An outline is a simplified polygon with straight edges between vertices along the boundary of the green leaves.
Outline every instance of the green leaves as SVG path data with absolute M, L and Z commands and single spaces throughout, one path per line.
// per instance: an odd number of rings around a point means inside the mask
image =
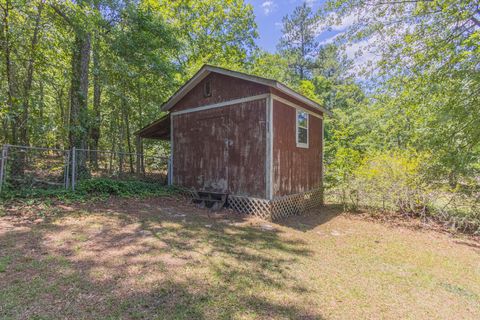
M 375 150 L 386 148 L 414 149 L 419 152 L 427 152 L 433 155 L 422 172 L 432 181 L 447 179 L 453 184 L 479 174 L 480 145 L 480 74 L 480 26 L 474 21 L 478 15 L 478 1 L 449 1 L 396 2 L 387 4 L 381 1 L 328 1 L 328 7 L 341 17 L 355 15 L 358 20 L 338 39 L 346 48 L 357 46 L 359 41 L 371 44 L 376 57 L 373 69 L 364 63 L 363 68 L 369 69 L 369 81 L 374 85 L 368 112 L 355 114 L 371 126 L 371 130 L 364 133 L 369 146 Z
M 0 12 L 0 42 L 2 46 L 0 53 L 0 71 L 2 80 L 0 84 L 0 138 L 2 143 L 11 143 L 17 137 L 19 124 L 28 126 L 28 136 L 24 143 L 40 146 L 68 147 L 68 133 L 84 137 L 88 135 L 90 147 L 133 151 L 133 132 L 160 116 L 160 106 L 181 84 L 206 62 L 229 68 L 244 70 L 255 48 L 254 39 L 257 35 L 252 6 L 241 0 L 183 0 L 179 1 L 161 0 L 122 1 L 112 0 L 50 1 L 35 0 L 25 1 L 8 0 L 1 3 Z M 72 93 L 81 92 L 74 85 L 79 83 L 78 68 L 72 68 L 72 58 L 81 55 L 74 39 L 91 39 L 91 46 L 84 46 L 82 81 L 87 90 L 82 90 L 82 110 L 81 125 L 74 125 L 80 118 L 74 115 L 71 120 Z M 39 25 L 38 44 L 32 51 L 32 43 L 39 3 L 44 5 Z M 29 94 L 24 94 L 29 62 L 33 61 L 34 68 L 32 85 Z M 11 68 L 7 77 L 6 58 L 7 47 Z M 30 103 L 28 115 L 21 109 L 25 101 Z M 8 99 L 9 87 L 12 93 Z M 147 146 L 153 151 L 155 147 Z M 26 120 L 19 119 L 24 115 Z
M 191 76 L 205 63 L 217 65 L 232 69 L 242 69 L 247 62 L 248 57 L 256 48 L 254 40 L 257 36 L 256 25 L 254 20 L 253 9 L 251 5 L 246 5 L 243 0 L 203 0 L 193 1 L 189 0 L 177 1 L 171 1 L 161 0 L 161 13 L 170 25 L 178 29 L 177 40 L 182 44 L 182 50 L 177 53 L 177 63 L 181 65 L 185 80 Z

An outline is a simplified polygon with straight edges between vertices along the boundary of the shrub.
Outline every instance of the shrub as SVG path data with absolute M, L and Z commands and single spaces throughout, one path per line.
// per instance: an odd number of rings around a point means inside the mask
M 162 184 L 147 182 L 132 180 L 128 181 L 124 181 L 100 178 L 94 179 L 86 179 L 79 182 L 76 188 L 76 192 L 86 194 L 107 195 L 130 196 L 162 195 L 171 193 L 173 189 L 170 189 Z
M 360 158 L 358 154 L 347 154 L 342 162 L 346 164 L 339 167 L 335 175 L 337 176 L 336 183 L 329 193 L 334 196 L 335 200 L 340 202 L 344 205 L 345 209 L 354 210 L 365 208 L 384 211 L 398 211 L 409 214 L 425 211 L 427 203 L 423 197 L 427 189 L 421 179 L 420 170 L 421 158 L 417 156 L 408 156 L 404 153 L 398 152 L 385 152 L 383 153 L 376 153 Z M 347 161 L 351 158 L 355 161 Z
M 364 159 L 361 164 L 354 172 L 354 178 L 350 185 L 357 198 L 356 206 L 359 206 L 361 201 L 366 207 L 379 208 L 383 211 L 397 211 L 407 215 L 425 215 L 428 204 L 427 196 L 428 192 L 427 187 L 423 182 L 420 171 L 422 160 L 419 156 L 407 156 L 398 152 L 385 153 L 375 154 Z
M 327 196 L 333 197 L 333 201 L 343 203 L 345 210 L 352 210 L 365 209 L 371 212 L 398 212 L 410 217 L 415 216 L 432 219 L 448 225 L 454 229 L 470 233 L 480 234 L 480 189 L 477 180 L 465 181 L 454 188 L 449 187 L 448 181 L 434 183 L 428 181 L 428 177 L 423 174 L 425 165 L 429 163 L 428 156 L 396 151 L 392 152 L 375 153 L 363 158 L 355 168 L 350 167 L 337 179 L 337 183 L 326 192 Z
M 446 182 L 443 187 L 437 186 L 429 195 L 432 203 L 431 212 L 431 216 L 437 220 L 445 223 L 457 230 L 470 233 L 480 234 L 480 188 L 477 184 L 469 185 L 466 183 L 462 185 L 458 185 L 454 188 L 449 188 Z
M 56 199 L 70 201 L 77 201 L 90 200 L 95 197 L 99 198 L 107 197 L 111 195 L 126 197 L 137 196 L 141 197 L 148 196 L 162 196 L 175 193 L 176 189 L 157 183 L 138 181 L 133 180 L 129 181 L 123 181 L 101 178 L 89 179 L 80 180 L 77 184 L 75 191 L 60 189 L 23 189 L 19 190 L 11 189 L 4 189 L 0 195 L 0 202 L 6 202 L 14 200 L 31 199 L 37 199 L 40 201 L 45 201 L 45 199 Z

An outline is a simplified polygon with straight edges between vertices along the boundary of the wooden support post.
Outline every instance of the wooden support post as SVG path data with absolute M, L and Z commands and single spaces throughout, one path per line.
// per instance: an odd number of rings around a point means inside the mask
M 321 122 L 321 178 L 320 176 L 321 182 L 321 194 L 320 201 L 321 205 L 324 205 L 324 197 L 325 199 L 324 192 L 324 180 L 325 176 L 324 169 L 325 171 L 324 158 L 324 143 L 325 135 L 324 120 L 322 117 Z
M 170 156 L 167 161 L 167 182 L 170 187 L 173 183 L 172 178 L 172 156 Z

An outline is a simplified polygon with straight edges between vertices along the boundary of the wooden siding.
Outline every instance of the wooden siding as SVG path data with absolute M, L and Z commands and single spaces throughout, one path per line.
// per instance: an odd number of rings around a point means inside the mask
M 274 100 L 273 107 L 273 197 L 277 197 L 311 190 L 321 186 L 322 168 L 322 119 L 309 115 L 309 148 L 301 148 L 296 146 L 296 109 Z M 299 102 L 293 101 L 294 103 L 299 104 Z
M 318 109 L 305 104 L 300 101 L 297 100 L 274 88 L 270 88 L 272 94 L 276 95 L 293 103 L 309 111 L 317 114 L 321 116 L 323 116 L 323 112 L 322 111 Z
M 266 197 L 265 167 L 266 149 L 266 99 L 254 101 L 213 109 L 181 114 L 173 116 L 173 172 L 174 184 L 198 190 L 217 192 L 224 192 L 240 196 L 261 197 Z
M 270 88 L 266 86 L 241 79 L 228 76 L 216 73 L 211 73 L 182 98 L 171 110 L 173 112 L 217 103 L 252 96 L 268 93 Z M 211 81 L 211 97 L 204 97 L 204 85 L 205 81 Z

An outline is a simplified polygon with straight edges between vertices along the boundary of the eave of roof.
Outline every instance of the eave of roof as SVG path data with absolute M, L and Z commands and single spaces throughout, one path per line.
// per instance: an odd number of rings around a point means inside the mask
M 331 116 L 333 116 L 331 112 L 316 102 L 291 89 L 285 85 L 275 80 L 260 77 L 226 69 L 209 65 L 204 65 L 195 75 L 173 94 L 170 98 L 161 108 L 164 111 L 168 111 L 177 103 L 192 89 L 211 73 L 213 72 L 233 77 L 238 78 L 268 86 L 274 88 L 295 99 Z
M 146 138 L 166 140 L 170 140 L 170 112 L 155 121 L 138 130 L 133 134 L 142 138 Z

